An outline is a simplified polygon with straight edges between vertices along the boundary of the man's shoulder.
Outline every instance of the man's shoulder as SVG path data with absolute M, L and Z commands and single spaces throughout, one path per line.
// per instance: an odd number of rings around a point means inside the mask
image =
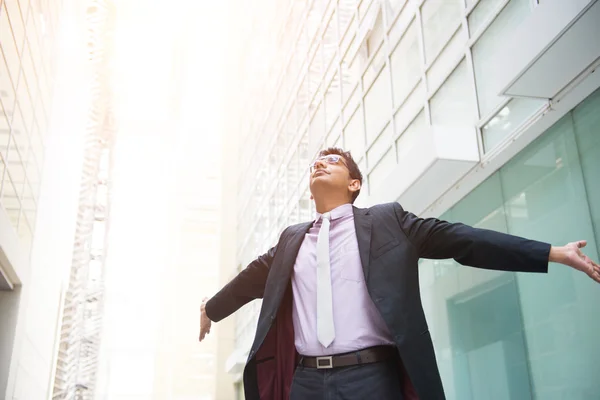
M 282 238 L 291 233 L 293 233 L 299 230 L 306 230 L 308 226 L 308 225 L 313 223 L 313 221 L 306 221 L 304 222 L 303 222 L 287 226 L 282 232 L 280 236 L 282 237 Z
M 369 212 L 369 214 L 376 215 L 385 215 L 397 212 L 395 211 L 402 208 L 398 202 L 389 202 L 387 203 L 383 203 L 374 205 L 370 207 L 362 209 Z

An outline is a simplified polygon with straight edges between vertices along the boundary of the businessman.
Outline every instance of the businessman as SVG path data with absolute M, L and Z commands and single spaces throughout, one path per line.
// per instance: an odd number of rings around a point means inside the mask
M 244 389 L 247 400 L 308 399 L 312 400 L 363 399 L 445 399 L 444 393 L 427 324 L 421 304 L 417 266 L 419 258 L 440 259 L 453 258 L 462 265 L 495 270 L 547 273 L 549 261 L 561 263 L 585 273 L 600 283 L 600 267 L 580 251 L 587 243 L 580 241 L 557 247 L 549 244 L 435 219 L 422 219 L 405 210 L 397 203 L 382 204 L 363 209 L 351 206 L 361 190 L 362 175 L 350 153 L 337 148 L 330 148 L 321 152 L 310 168 L 310 190 L 318 212 L 314 220 L 288 227 L 282 233 L 277 244 L 250 264 L 212 298 L 201 305 L 200 342 L 210 330 L 211 323 L 222 320 L 250 301 L 259 298 L 263 299 L 255 337 L 244 372 Z

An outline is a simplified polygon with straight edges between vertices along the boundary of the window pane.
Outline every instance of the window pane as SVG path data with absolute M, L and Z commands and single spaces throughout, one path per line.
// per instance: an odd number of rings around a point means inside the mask
M 391 94 L 389 82 L 389 71 L 386 66 L 377 78 L 373 85 L 365 96 L 365 113 L 366 123 L 367 143 L 371 143 L 380 132 L 384 125 L 391 117 Z
M 326 130 L 330 130 L 329 129 L 339 115 L 341 110 L 341 100 L 340 85 L 339 76 L 336 72 L 325 94 Z
M 428 86 L 430 89 L 435 88 L 442 84 L 445 79 L 447 79 L 449 72 L 449 66 L 455 65 L 456 60 L 463 56 L 465 51 L 465 47 L 468 39 L 468 36 L 465 29 L 461 26 L 454 35 L 432 65 L 427 70 L 427 76 Z
M 463 60 L 436 93 L 431 100 L 431 119 L 433 125 L 452 126 L 473 126 L 475 122 L 475 109 L 476 111 L 475 99 L 467 67 L 465 61 Z
M 596 242 L 596 246 L 600 249 L 600 156 L 600 90 L 597 91 L 573 111 L 573 120 L 578 148 L 590 211 L 595 232 Z
M 346 150 L 352 152 L 354 158 L 359 158 L 359 155 L 363 154 L 365 146 L 364 123 L 363 113 L 362 108 L 359 107 L 357 111 L 353 115 L 344 130 L 344 141 Z
M 412 149 L 417 141 L 418 136 L 424 133 L 428 126 L 426 120 L 425 115 L 423 111 L 421 111 L 410 124 L 407 128 L 402 134 L 396 141 L 397 153 L 397 159 L 402 160 Z
M 378 137 L 370 148 L 367 153 L 367 157 L 369 165 L 374 165 L 378 161 L 381 156 L 390 146 L 393 134 L 393 126 L 390 122 L 379 137 Z
M 459 0 L 427 0 L 422 7 L 423 29 L 425 52 L 427 63 L 431 62 L 450 38 L 459 26 L 462 12 Z
M 369 183 L 371 190 L 376 189 L 385 179 L 392 172 L 393 168 L 396 164 L 396 156 L 394 153 L 393 149 L 389 149 L 374 169 L 373 169 L 369 175 Z
M 493 117 L 482 129 L 484 151 L 489 151 L 505 138 L 517 130 L 522 124 L 545 104 L 545 100 L 518 98 L 512 100 Z
M 517 278 L 532 382 L 533 398 L 571 398 L 582 399 L 593 398 L 600 390 L 600 382 L 595 378 L 598 373 L 594 369 L 600 356 L 600 347 L 594 334 L 600 330 L 600 319 L 587 317 L 596 313 L 600 298 L 600 292 L 595 284 L 585 274 L 559 265 L 550 265 L 549 274 L 541 278 L 533 274 L 518 274 Z M 509 233 L 553 243 L 568 243 L 574 237 L 584 237 L 589 239 L 585 252 L 596 260 L 598 256 L 574 134 L 571 115 L 567 115 L 540 138 L 506 165 L 501 171 L 503 193 L 505 198 Z
M 497 9 L 504 0 L 480 0 L 477 5 L 471 13 L 468 18 L 468 23 L 470 36 L 472 36 L 479 31 L 478 30 L 482 28 L 487 20 Z
M 392 73 L 392 84 L 394 100 L 394 105 L 397 106 L 403 102 L 421 77 L 421 69 L 420 56 L 416 25 L 413 21 L 396 47 L 392 52 L 390 58 Z
M 490 26 L 474 45 L 472 49 L 478 99 L 479 101 L 480 117 L 486 116 L 501 102 L 502 98 L 497 96 L 493 71 L 494 55 L 504 42 L 504 38 L 510 34 L 530 13 L 530 0 L 511 0 Z

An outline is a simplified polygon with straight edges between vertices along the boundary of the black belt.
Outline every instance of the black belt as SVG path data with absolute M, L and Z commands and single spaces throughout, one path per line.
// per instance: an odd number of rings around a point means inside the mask
M 396 354 L 396 349 L 392 346 L 376 346 L 369 348 L 353 352 L 352 352 L 329 356 L 321 356 L 317 357 L 301 356 L 300 365 L 311 368 L 326 369 L 379 362 L 387 360 Z

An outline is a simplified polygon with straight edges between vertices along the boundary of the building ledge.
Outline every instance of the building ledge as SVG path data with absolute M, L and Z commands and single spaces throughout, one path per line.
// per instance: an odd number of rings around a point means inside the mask
M 546 0 L 540 3 L 531 15 L 516 29 L 496 55 L 495 69 L 498 85 L 497 93 L 504 96 L 552 99 L 596 61 L 600 58 L 600 23 L 600 0 Z
M 477 139 L 477 133 L 474 127 L 462 126 L 463 127 L 432 126 L 419 133 L 410 144 L 410 148 L 401 155 L 396 166 L 392 169 L 386 179 L 376 187 L 372 187 L 366 205 L 378 204 L 383 202 L 398 201 L 408 210 L 418 213 L 441 196 L 458 180 L 480 162 Z

